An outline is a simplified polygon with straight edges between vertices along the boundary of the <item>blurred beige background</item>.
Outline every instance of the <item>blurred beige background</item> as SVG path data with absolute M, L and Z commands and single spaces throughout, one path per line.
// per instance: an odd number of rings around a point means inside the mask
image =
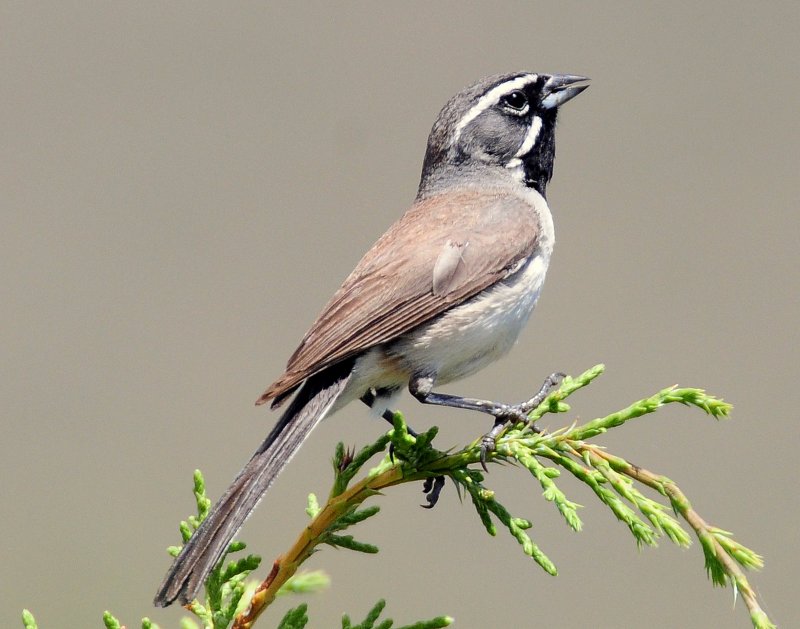
M 464 5 L 456 3 L 244 4 L 181 2 L 98 3 L 94 2 L 4 3 L 0 15 L 0 135 L 2 139 L 0 389 L 2 394 L 0 627 L 15 627 L 23 606 L 34 610 L 42 628 L 100 626 L 104 608 L 135 627 L 143 615 L 174 628 L 181 610 L 155 611 L 149 604 L 169 561 L 163 549 L 177 541 L 176 523 L 192 511 L 191 472 L 199 465 L 217 497 L 276 419 L 252 402 L 275 375 L 323 304 L 367 247 L 412 202 L 427 135 L 440 106 L 455 92 L 484 74 L 521 70 L 572 72 L 592 77 L 592 88 L 561 112 L 555 177 L 549 189 L 558 240 L 544 296 L 523 339 L 509 358 L 448 390 L 510 401 L 524 399 L 554 369 L 577 373 L 602 360 L 608 373 L 573 401 L 573 417 L 591 419 L 673 383 L 702 386 L 736 404 L 732 421 L 719 423 L 687 408 L 672 408 L 605 437 L 609 449 L 677 480 L 706 518 L 765 555 L 766 569 L 751 577 L 769 612 L 783 627 L 800 626 L 796 592 L 798 553 L 797 383 L 800 5 L 793 1 L 766 3 L 695 2 L 586 4 L 577 2 Z M 536 485 L 515 469 L 497 469 L 488 480 L 501 499 L 534 522 L 533 536 L 560 568 L 560 577 L 547 577 L 506 534 L 492 540 L 449 485 L 438 508 L 425 512 L 418 486 L 402 488 L 380 502 L 383 514 L 357 532 L 383 549 L 377 558 L 325 550 L 310 563 L 331 573 L 333 589 L 310 599 L 312 627 L 336 627 L 343 611 L 358 618 L 381 596 L 399 624 L 442 613 L 457 617 L 456 627 L 748 627 L 746 608 L 706 579 L 700 547 L 638 550 L 629 534 L 585 489 L 564 476 L 561 487 L 583 505 L 584 533 L 571 534 Z M 355 405 L 322 426 L 280 479 L 242 534 L 267 563 L 290 543 L 303 523 L 306 492 L 327 492 L 334 443 L 365 444 L 385 429 Z M 487 429 L 485 417 L 425 408 L 406 398 L 402 406 L 419 429 L 438 424 L 440 447 L 464 443 Z M 275 626 L 281 610 L 298 601 L 283 600 L 264 626 Z

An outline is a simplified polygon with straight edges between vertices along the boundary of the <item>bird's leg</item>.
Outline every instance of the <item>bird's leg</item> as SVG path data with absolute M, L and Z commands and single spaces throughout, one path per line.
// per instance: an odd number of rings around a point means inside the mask
M 364 403 L 372 409 L 379 396 L 375 390 L 375 389 L 368 389 L 360 399 Z M 391 409 L 387 408 L 380 414 L 382 418 L 393 426 L 394 424 L 394 416 L 395 412 Z M 406 426 L 407 432 L 414 437 L 419 436 L 410 426 Z
M 427 505 L 421 505 L 427 509 L 431 509 L 436 505 L 438 501 L 445 482 L 444 476 L 437 476 L 426 479 L 423 485 L 423 493 L 426 495 Z M 377 393 L 374 389 L 370 389 L 361 397 L 361 401 L 365 403 L 368 407 L 372 408 L 378 397 Z M 394 411 L 387 408 L 382 412 L 381 417 L 394 426 Z M 394 445 L 390 442 L 389 451 L 390 460 L 394 461 Z M 411 436 L 416 437 L 418 433 L 406 425 L 406 430 Z
M 375 389 L 370 388 L 360 399 L 369 407 L 372 408 L 379 396 Z M 381 417 L 393 426 L 394 426 L 394 417 L 395 411 L 386 407 L 381 414 Z M 394 462 L 394 444 L 390 442 L 389 451 L 390 460 Z M 406 429 L 409 435 L 416 437 L 418 433 L 406 424 Z
M 529 413 L 541 404 L 552 389 L 560 384 L 566 374 L 556 372 L 547 377 L 537 394 L 527 401 L 515 405 L 511 405 L 491 401 L 433 392 L 434 378 L 430 376 L 419 376 L 412 379 L 409 384 L 409 391 L 419 401 L 426 404 L 431 404 L 476 411 L 490 414 L 496 419 L 492 429 L 481 439 L 481 463 L 485 470 L 487 453 L 494 450 L 496 438 L 501 434 L 507 423 L 525 422 L 533 431 L 540 432 L 528 419 Z

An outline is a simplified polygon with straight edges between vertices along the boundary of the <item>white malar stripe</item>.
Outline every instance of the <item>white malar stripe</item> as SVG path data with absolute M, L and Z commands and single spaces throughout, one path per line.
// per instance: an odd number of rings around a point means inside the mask
M 524 141 L 517 152 L 514 157 L 518 159 L 523 157 L 529 153 L 533 147 L 541 130 L 542 124 L 542 119 L 538 116 L 534 116 L 531 121 L 531 125 Z
M 542 127 L 542 119 L 538 116 L 534 116 L 532 120 L 531 125 L 524 141 L 513 158 L 506 163 L 506 168 L 512 171 L 515 178 L 521 181 L 524 180 L 525 173 L 522 167 L 522 158 L 531 151 L 537 139 Z
M 528 74 L 516 78 L 498 85 L 482 96 L 479 100 L 461 119 L 456 126 L 452 139 L 451 146 L 456 145 L 464 128 L 477 117 L 486 110 L 498 102 L 501 96 L 517 89 L 522 89 L 527 85 L 536 81 L 538 78 L 538 74 Z

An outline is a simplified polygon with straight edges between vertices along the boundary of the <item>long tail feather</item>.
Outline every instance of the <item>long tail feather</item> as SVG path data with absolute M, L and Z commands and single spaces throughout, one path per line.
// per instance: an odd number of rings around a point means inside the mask
M 183 548 L 166 575 L 155 596 L 154 603 L 157 607 L 165 607 L 177 600 L 185 605 L 194 598 L 206 578 L 244 522 L 277 476 L 294 455 L 317 424 L 323 419 L 349 380 L 351 365 L 340 364 L 313 377 L 305 383 L 273 429 Z

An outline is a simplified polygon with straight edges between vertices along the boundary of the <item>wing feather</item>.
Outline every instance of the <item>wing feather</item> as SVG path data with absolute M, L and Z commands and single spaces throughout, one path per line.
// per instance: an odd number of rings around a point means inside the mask
M 522 198 L 508 193 L 479 194 L 470 189 L 459 193 L 430 197 L 415 204 L 369 250 L 322 311 L 289 360 L 284 374 L 267 389 L 256 404 L 274 399 L 273 406 L 277 405 L 308 377 L 334 363 L 394 338 L 473 296 L 506 277 L 519 261 L 531 255 L 537 244 L 540 231 L 538 211 Z

